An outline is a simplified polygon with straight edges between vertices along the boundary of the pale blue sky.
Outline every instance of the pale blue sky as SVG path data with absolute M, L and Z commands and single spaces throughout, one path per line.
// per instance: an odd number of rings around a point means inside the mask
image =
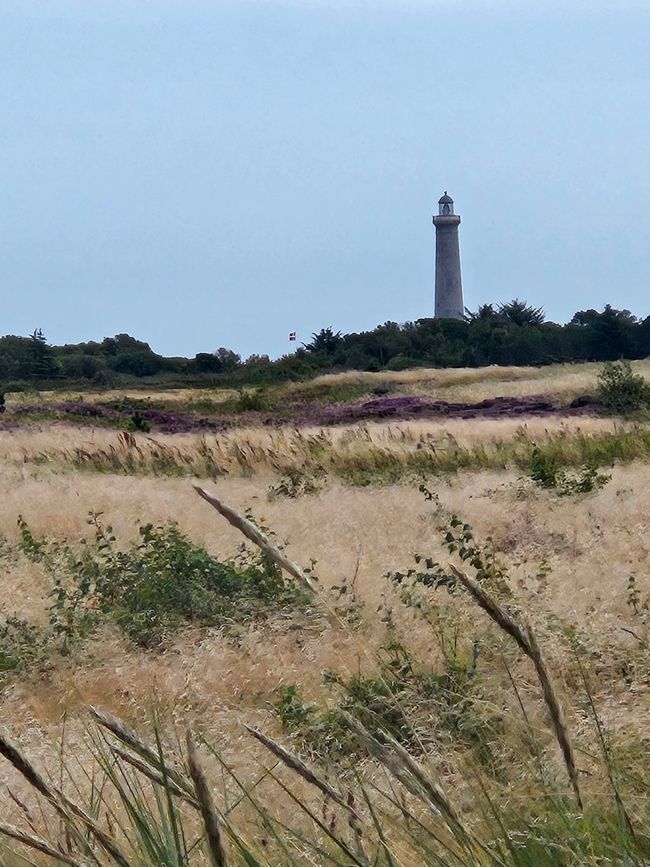
M 466 305 L 524 297 L 561 322 L 578 309 L 612 304 L 650 315 L 650 1 L 602 0 L 532 2 L 500 0 L 348 0 L 238 0 L 0 0 L 0 333 L 26 334 L 39 325 L 52 342 L 78 342 L 127 330 L 166 354 L 192 354 L 226 345 L 242 353 L 288 351 L 287 333 L 296 329 L 300 340 L 325 325 L 348 332 L 432 314 L 434 237 L 430 219 L 442 190 L 449 189 L 462 216 L 461 247 Z

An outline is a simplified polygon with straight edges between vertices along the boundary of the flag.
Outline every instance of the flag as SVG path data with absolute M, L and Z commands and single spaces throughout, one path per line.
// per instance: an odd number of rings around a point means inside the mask
M 297 332 L 293 331 L 289 333 L 289 341 L 296 341 L 297 337 L 296 338 L 296 333 Z

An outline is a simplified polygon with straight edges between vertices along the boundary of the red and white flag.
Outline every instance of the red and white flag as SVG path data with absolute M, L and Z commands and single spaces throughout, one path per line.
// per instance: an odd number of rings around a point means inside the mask
M 297 338 L 296 333 L 295 331 L 291 331 L 289 334 L 289 341 L 296 341 Z

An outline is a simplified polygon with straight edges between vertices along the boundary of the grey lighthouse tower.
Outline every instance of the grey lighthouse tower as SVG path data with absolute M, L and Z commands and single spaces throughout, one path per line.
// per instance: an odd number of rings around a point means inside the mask
M 454 214 L 454 202 L 446 191 L 439 201 L 439 214 L 433 217 L 436 234 L 435 287 L 435 318 L 464 319 L 464 310 L 460 260 L 459 233 L 460 216 Z

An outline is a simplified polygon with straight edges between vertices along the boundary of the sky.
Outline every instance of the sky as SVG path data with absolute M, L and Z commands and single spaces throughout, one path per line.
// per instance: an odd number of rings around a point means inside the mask
M 0 333 L 28 334 L 40 326 L 51 343 L 79 342 L 125 332 L 147 341 L 161 354 L 190 356 L 226 345 L 243 355 L 289 353 L 288 332 L 297 330 L 299 343 L 324 326 L 347 332 L 429 316 L 433 313 L 434 237 L 431 219 L 443 190 L 450 190 L 459 214 L 465 304 L 470 308 L 517 297 L 544 308 L 549 319 L 564 323 L 579 309 L 613 304 L 645 317 L 650 305 L 650 0 L 201 0 L 0 0 Z

